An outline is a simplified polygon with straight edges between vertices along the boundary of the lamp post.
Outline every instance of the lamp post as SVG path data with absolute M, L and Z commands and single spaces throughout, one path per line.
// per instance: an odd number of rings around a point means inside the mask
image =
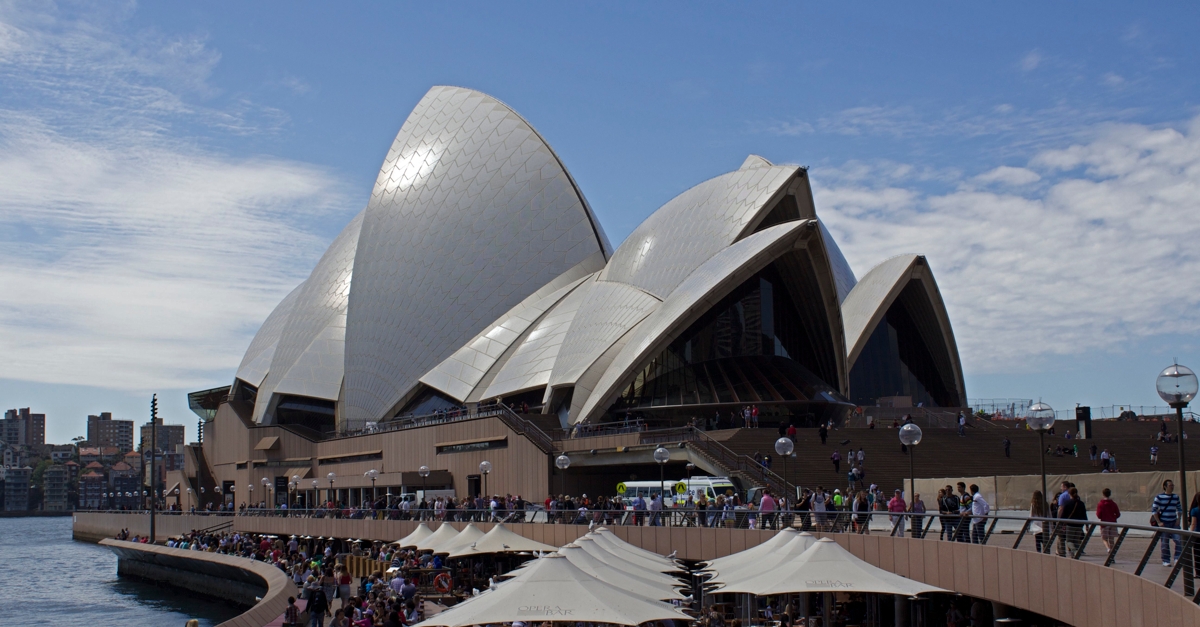
M 419 475 L 422 479 L 422 495 L 421 497 L 423 501 L 427 492 L 427 478 L 430 473 L 430 467 L 423 465 L 419 467 L 418 472 Z M 481 469 L 482 471 L 482 464 Z
M 556 459 L 555 462 L 556 467 L 560 470 L 560 495 L 565 493 L 565 471 L 569 468 L 571 461 L 569 457 L 564 453 L 559 455 Z
M 1161 398 L 1177 411 L 1178 431 L 1177 435 L 1179 454 L 1180 490 L 1179 494 L 1182 507 L 1181 528 L 1186 529 L 1190 528 L 1189 517 L 1190 513 L 1186 480 L 1185 438 L 1183 410 L 1197 394 L 1198 382 L 1195 373 L 1190 369 L 1176 363 L 1163 370 L 1157 378 L 1156 389 Z M 1194 595 L 1193 551 L 1185 550 L 1184 589 L 1185 595 Z
M 788 489 L 787 473 L 786 470 L 788 457 L 791 456 L 794 450 L 794 443 L 789 437 L 781 437 L 774 443 L 775 452 L 783 458 L 783 486 L 784 490 Z M 790 494 L 787 500 L 791 501 L 792 497 Z
M 270 497 L 270 492 L 271 480 L 264 476 L 260 481 L 263 486 L 263 493 L 264 503 L 267 509 L 273 509 L 274 505 L 270 503 L 266 502 Z
M 483 476 L 484 486 L 484 497 L 489 498 L 487 483 L 489 475 L 492 469 L 492 465 L 491 462 L 485 460 L 480 463 L 479 468 L 480 471 Z
M 1039 401 L 1028 408 L 1026 416 L 1026 425 L 1038 431 L 1039 435 L 1039 454 L 1041 469 L 1043 499 L 1048 501 L 1049 497 L 1047 490 L 1045 464 L 1045 454 L 1044 435 L 1046 431 L 1053 426 L 1055 419 L 1055 412 L 1049 405 Z
M 319 499 L 319 495 L 318 491 L 319 481 L 315 479 L 311 480 L 312 492 L 312 503 L 306 503 L 308 509 L 315 509 L 314 506 Z
M 920 442 L 923 435 L 922 430 L 914 423 L 909 422 L 901 427 L 898 434 L 901 443 L 908 448 L 910 467 L 910 489 L 909 500 L 910 504 L 915 501 L 915 472 L 914 467 L 915 448 Z M 914 527 L 912 530 L 913 537 L 917 537 L 918 530 Z
M 665 469 L 665 465 L 670 459 L 670 453 L 666 448 L 659 446 L 653 451 L 653 458 L 658 464 L 660 468 L 660 499 L 663 507 L 665 510 L 665 478 L 664 473 Z
M 247 505 L 248 508 L 254 508 L 253 498 L 254 484 L 248 484 L 248 488 Z
M 189 506 L 189 510 L 191 509 L 193 501 L 193 489 L 189 487 L 186 490 L 188 497 Z
M 329 501 L 336 504 L 336 500 L 333 489 L 335 478 L 336 480 L 336 474 L 333 472 L 329 472 L 326 477 L 328 480 L 330 485 L 329 492 Z
M 290 482 L 291 485 L 289 495 L 289 502 L 288 506 L 290 510 L 296 506 L 296 500 L 301 478 L 298 474 L 292 476 Z
M 364 473 L 364 476 L 370 480 L 372 486 L 371 501 L 372 507 L 373 509 L 376 497 L 375 483 L 379 475 L 379 471 L 375 469 L 370 469 Z

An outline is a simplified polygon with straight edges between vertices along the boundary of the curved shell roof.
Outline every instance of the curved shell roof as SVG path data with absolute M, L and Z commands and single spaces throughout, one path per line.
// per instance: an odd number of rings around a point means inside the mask
M 291 291 L 275 308 L 262 325 L 251 342 L 236 372 L 236 378 L 256 387 L 261 385 L 267 375 L 281 334 L 291 312 L 296 299 L 303 288 L 303 283 Z
M 418 379 L 470 341 L 483 328 L 555 278 L 589 259 L 583 270 L 599 271 L 611 248 L 569 174 L 543 139 L 511 108 L 485 94 L 455 87 L 435 87 L 421 100 L 402 127 L 386 157 L 367 208 L 355 261 L 355 289 L 350 293 L 345 368 L 345 418 L 350 427 L 385 416 L 415 388 Z
M 669 201 L 637 227 L 616 251 L 601 276 L 603 280 L 623 283 L 634 286 L 660 299 L 665 298 L 695 269 L 719 251 L 734 243 L 767 205 L 799 170 L 794 166 L 772 166 L 742 169 L 715 177 L 686 191 Z
M 271 393 L 292 394 L 336 401 L 339 396 L 342 378 L 347 307 L 355 252 L 364 214 L 360 212 L 335 239 L 305 282 L 298 288 L 295 302 L 284 326 L 267 375 L 260 387 L 254 414 L 255 421 L 262 421 L 269 404 Z
M 258 388 L 254 419 L 270 423 L 273 404 L 284 394 L 335 401 L 339 430 L 352 430 L 391 417 L 425 388 L 464 403 L 540 390 L 548 401 L 571 389 L 569 417 L 572 422 L 597 418 L 630 372 L 747 277 L 793 248 L 806 248 L 815 281 L 800 280 L 825 309 L 810 324 L 825 325 L 839 380 L 830 384 L 844 391 L 848 370 L 874 325 L 914 271 L 913 256 L 886 261 L 858 282 L 828 229 L 817 219 L 805 168 L 777 165 L 751 154 L 737 170 L 709 179 L 679 194 L 645 220 L 615 252 L 569 173 L 538 133 L 508 106 L 485 94 L 456 87 L 434 87 L 416 105 L 390 147 L 368 204 L 335 239 L 308 279 L 280 302 L 253 339 L 237 371 L 237 378 Z M 930 275 L 926 282 L 956 367 L 958 358 L 942 302 Z
M 657 310 L 636 330 L 601 377 L 579 415 L 572 418 L 575 422 L 587 420 L 607 407 L 605 403 L 639 364 L 670 341 L 673 331 L 677 332 L 702 314 L 748 277 L 794 246 L 808 221 L 797 221 L 774 226 L 752 235 L 721 251 L 688 276 Z

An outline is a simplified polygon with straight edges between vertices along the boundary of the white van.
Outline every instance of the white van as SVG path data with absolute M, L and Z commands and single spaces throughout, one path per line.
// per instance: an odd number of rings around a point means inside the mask
M 685 502 L 688 494 L 692 494 L 694 501 L 704 495 L 708 500 L 737 491 L 729 477 L 694 476 L 689 479 L 665 480 L 665 487 L 668 493 L 665 498 L 665 505 L 671 507 L 677 499 L 681 504 Z M 638 495 L 649 501 L 659 494 L 663 485 L 658 481 L 630 481 L 617 484 L 617 494 L 622 497 L 627 506 Z

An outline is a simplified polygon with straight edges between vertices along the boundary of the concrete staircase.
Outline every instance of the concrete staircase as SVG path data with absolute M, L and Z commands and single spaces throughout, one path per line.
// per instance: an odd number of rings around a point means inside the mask
M 896 489 L 909 474 L 909 455 L 901 453 L 897 430 L 889 428 L 848 428 L 829 432 L 828 444 L 822 445 L 815 429 L 798 430 L 794 455 L 785 464 L 773 447 L 779 436 L 774 428 L 727 430 L 733 432 L 709 432 L 722 438 L 724 446 L 735 453 L 752 457 L 756 452 L 773 457 L 771 470 L 785 477 L 789 483 L 805 487 L 820 485 L 830 488 L 845 487 L 849 465 L 843 459 L 840 472 L 835 472 L 829 457 L 836 448 L 845 457 L 849 448 L 865 450 L 866 483 L 877 483 L 886 490 Z M 1040 453 L 1038 433 L 998 423 L 966 429 L 966 437 L 960 437 L 954 429 L 926 428 L 914 460 L 915 475 L 919 478 L 1038 474 Z M 1090 440 L 1064 439 L 1063 435 L 1068 424 L 1074 431 L 1074 423 L 1060 423 L 1057 435 L 1044 437 L 1047 447 L 1079 445 L 1079 456 L 1046 456 L 1046 471 L 1051 474 L 1099 473 L 1102 468 L 1092 466 L 1087 454 L 1091 444 L 1116 455 L 1120 472 L 1151 471 L 1172 471 L 1178 469 L 1178 443 L 1158 443 L 1152 439 L 1159 429 L 1158 422 L 1093 422 L 1094 439 Z M 1200 469 L 1200 440 L 1186 441 L 1189 469 Z M 1149 449 L 1154 443 L 1159 447 L 1159 459 L 1156 467 L 1149 464 Z M 1002 442 L 1006 436 L 1011 442 L 1011 457 L 1005 458 Z M 1175 423 L 1169 423 L 1169 430 L 1175 431 Z

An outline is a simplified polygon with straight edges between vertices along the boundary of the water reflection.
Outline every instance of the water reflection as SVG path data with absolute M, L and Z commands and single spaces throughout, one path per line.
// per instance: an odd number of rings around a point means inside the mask
M 116 557 L 109 550 L 90 543 L 76 542 L 71 539 L 71 517 L 0 519 L 0 562 L 8 567 L 9 580 L 15 583 L 19 594 L 0 595 L 0 616 L 4 624 L 98 627 L 127 627 L 133 625 L 183 626 L 188 618 L 197 618 L 202 626 L 215 625 L 239 614 L 242 609 L 180 591 L 144 582 L 118 578 L 116 574 Z

